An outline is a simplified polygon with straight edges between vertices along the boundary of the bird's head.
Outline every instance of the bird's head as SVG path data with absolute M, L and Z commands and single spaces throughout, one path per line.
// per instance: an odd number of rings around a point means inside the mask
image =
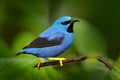
M 79 22 L 79 20 L 74 20 L 70 17 L 69 16 L 66 16 L 62 17 L 56 20 L 53 25 L 55 26 L 53 27 L 55 27 L 62 30 L 66 31 L 70 33 L 73 32 L 73 28 L 74 22 Z

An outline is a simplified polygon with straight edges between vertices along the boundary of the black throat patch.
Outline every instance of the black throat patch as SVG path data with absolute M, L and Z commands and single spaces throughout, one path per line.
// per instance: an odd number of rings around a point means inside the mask
M 74 33 L 73 28 L 74 23 L 71 23 L 67 30 L 67 32 L 72 33 L 73 31 Z

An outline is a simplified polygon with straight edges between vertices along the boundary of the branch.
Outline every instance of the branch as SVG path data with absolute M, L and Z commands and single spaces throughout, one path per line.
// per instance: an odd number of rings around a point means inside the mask
M 86 56 L 77 56 L 79 57 L 70 58 L 63 60 L 63 64 L 68 63 L 79 61 L 85 60 L 89 58 Z M 100 56 L 99 55 L 96 59 L 101 62 L 105 65 L 107 65 L 105 66 L 111 70 L 113 70 L 114 69 L 112 64 L 111 64 L 106 60 L 102 57 Z M 37 68 L 35 67 L 40 68 L 46 66 L 59 65 L 60 64 L 59 61 L 53 61 L 51 62 L 47 62 L 41 63 L 39 67 L 37 67 L 38 64 L 35 65 L 34 68 Z
M 99 61 L 106 65 L 106 67 L 107 67 L 111 70 L 115 69 L 114 68 L 112 64 L 107 61 L 107 60 L 100 56 L 98 56 L 97 59 Z
M 71 58 L 63 60 L 63 64 L 67 63 L 76 62 L 74 61 L 79 61 L 87 59 L 87 56 L 78 56 L 80 57 Z M 40 64 L 39 69 L 41 67 L 54 65 L 59 65 L 60 64 L 59 61 L 53 61 L 51 62 L 45 62 Z M 37 63 L 36 65 L 33 67 L 37 67 Z

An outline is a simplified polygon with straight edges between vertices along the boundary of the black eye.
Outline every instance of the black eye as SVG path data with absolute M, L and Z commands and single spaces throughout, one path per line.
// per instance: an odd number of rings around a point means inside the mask
M 60 24 L 66 25 L 72 22 L 70 21 L 72 20 L 67 20 L 69 21 L 65 21 Z

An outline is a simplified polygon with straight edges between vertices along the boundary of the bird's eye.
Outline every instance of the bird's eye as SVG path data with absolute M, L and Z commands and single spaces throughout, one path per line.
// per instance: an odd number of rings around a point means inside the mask
M 66 25 L 72 22 L 70 21 L 72 20 L 67 20 L 69 21 L 65 21 L 60 24 Z

